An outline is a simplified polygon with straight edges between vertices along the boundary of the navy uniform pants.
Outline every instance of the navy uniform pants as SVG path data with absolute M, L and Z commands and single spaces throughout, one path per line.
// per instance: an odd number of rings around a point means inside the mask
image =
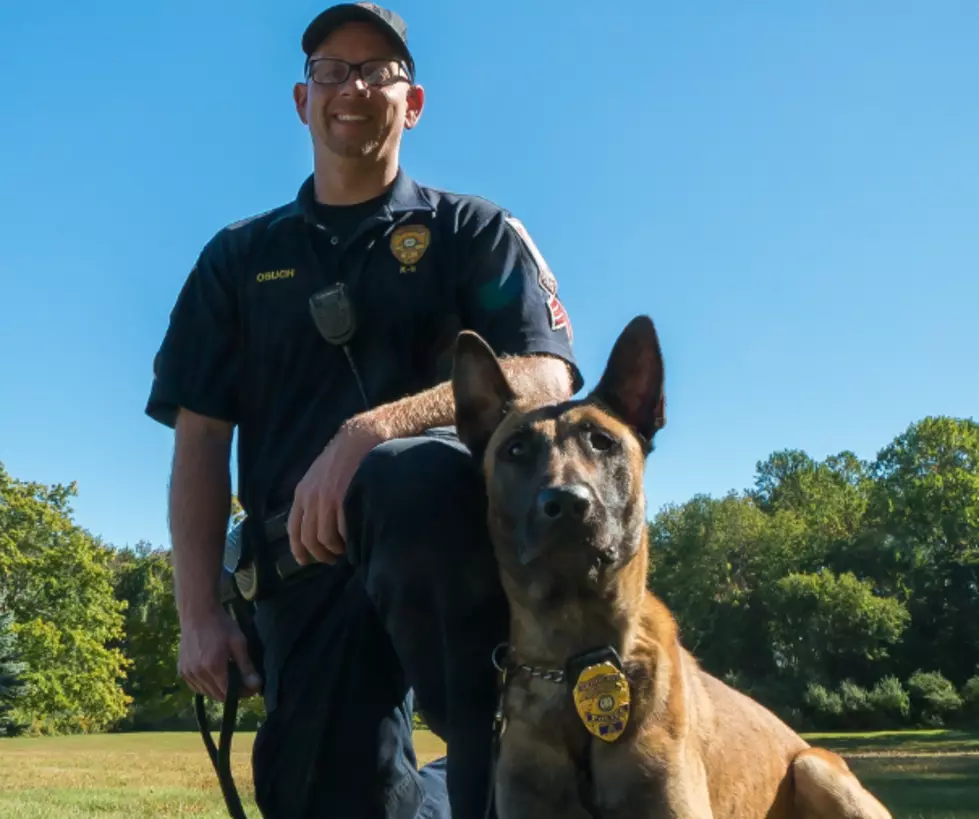
M 496 680 L 492 649 L 507 638 L 508 612 L 486 531 L 485 488 L 474 460 L 448 427 L 418 437 L 387 442 L 367 456 L 353 480 L 345 504 L 348 538 L 345 558 L 256 609 L 256 624 L 264 646 L 265 704 L 268 715 L 252 750 L 256 801 L 266 819 L 481 819 L 489 790 L 492 718 L 496 703 Z M 412 739 L 412 713 L 416 708 L 448 746 L 448 756 L 418 770 Z

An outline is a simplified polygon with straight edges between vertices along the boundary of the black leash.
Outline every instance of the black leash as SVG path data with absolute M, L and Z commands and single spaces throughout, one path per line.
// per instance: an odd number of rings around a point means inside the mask
M 492 656 L 493 663 L 498 672 L 498 701 L 493 721 L 491 751 L 489 767 L 488 788 L 483 819 L 491 819 L 494 810 L 497 766 L 502 737 L 506 728 L 505 703 L 506 690 L 509 675 L 507 666 L 499 663 L 497 659 L 497 655 L 501 648 L 507 648 L 506 643 L 498 645 Z
M 195 713 L 204 743 L 219 781 L 224 798 L 230 814 L 235 819 L 247 819 L 232 776 L 231 767 L 231 747 L 236 718 L 241 686 L 241 674 L 236 664 L 232 660 L 228 665 L 228 683 L 219 738 L 219 744 L 215 746 L 207 721 L 203 695 L 195 694 Z
M 240 670 L 234 662 L 230 661 L 227 668 L 228 677 L 227 694 L 225 702 L 219 738 L 219 744 L 215 746 L 207 721 L 203 695 L 196 693 L 194 704 L 197 721 L 204 743 L 216 773 L 230 816 L 234 819 L 247 819 L 232 776 L 231 767 L 231 746 L 242 682 Z
M 277 557 L 273 554 L 257 555 L 244 532 L 245 521 L 235 525 L 227 537 L 220 583 L 220 603 L 246 636 L 249 657 L 257 669 L 263 668 L 263 647 L 253 619 L 255 600 L 270 596 L 316 571 L 316 567 L 300 566 L 285 547 Z M 203 694 L 194 694 L 194 710 L 200 733 L 218 779 L 227 808 L 232 819 L 247 819 L 231 773 L 231 746 L 243 684 L 241 670 L 231 658 L 227 666 L 227 694 L 224 703 L 218 745 L 214 743 L 207 721 Z M 286 535 L 287 510 L 269 518 L 264 524 L 264 541 L 281 543 Z

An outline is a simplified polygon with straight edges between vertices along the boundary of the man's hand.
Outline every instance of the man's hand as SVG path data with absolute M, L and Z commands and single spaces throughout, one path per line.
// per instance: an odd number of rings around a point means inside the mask
M 372 415 L 366 414 L 346 422 L 312 465 L 296 488 L 287 526 L 292 554 L 302 566 L 314 560 L 332 565 L 346 550 L 346 530 L 343 508 L 344 499 L 355 472 L 364 458 L 371 450 L 389 437 Z
M 388 440 L 422 434 L 428 428 L 455 424 L 452 384 L 448 381 L 424 391 L 375 408 L 346 422 L 309 469 L 296 488 L 287 526 L 292 554 L 301 566 L 314 560 L 332 564 L 346 551 L 346 530 L 343 515 L 343 503 L 352 478 L 363 459 L 374 447 Z M 524 400 L 536 404 L 560 401 L 571 396 L 571 376 L 567 364 L 556 356 L 534 356 L 506 358 L 501 363 L 514 391 Z
M 191 689 L 214 700 L 224 702 L 227 695 L 227 670 L 229 659 L 233 659 L 241 672 L 242 680 L 241 699 L 258 693 L 261 681 L 249 658 L 247 641 L 239 626 L 221 606 L 217 605 L 205 614 L 181 621 L 180 638 L 178 653 L 178 672 Z

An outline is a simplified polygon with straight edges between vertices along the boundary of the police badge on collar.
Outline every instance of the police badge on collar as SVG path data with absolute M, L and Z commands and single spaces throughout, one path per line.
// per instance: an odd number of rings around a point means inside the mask
M 606 661 L 588 666 L 582 670 L 574 686 L 573 698 L 577 713 L 586 729 L 593 735 L 606 742 L 615 742 L 623 733 L 629 720 L 631 696 L 627 677 L 611 662 Z
M 397 228 L 391 235 L 390 246 L 392 253 L 401 264 L 400 273 L 415 273 L 417 264 L 425 253 L 429 245 L 431 236 L 429 229 L 423 225 L 405 225 Z

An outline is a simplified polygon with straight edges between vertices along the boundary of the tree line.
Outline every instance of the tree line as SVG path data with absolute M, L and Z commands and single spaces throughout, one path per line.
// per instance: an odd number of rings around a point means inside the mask
M 979 724 L 979 425 L 971 419 L 926 418 L 910 426 L 866 463 L 847 450 L 818 462 L 799 450 L 781 450 L 757 465 L 753 488 L 718 499 L 701 496 L 660 510 L 650 525 L 652 561 L 649 584 L 675 612 L 684 640 L 707 669 L 768 705 L 797 728 L 813 730 L 864 729 Z
M 717 498 L 704 495 L 660 508 L 649 522 L 651 558 L 649 585 L 674 611 L 685 644 L 706 668 L 772 708 L 799 730 L 854 730 L 942 725 L 979 727 L 979 425 L 973 420 L 930 416 L 912 424 L 867 462 L 846 451 L 817 461 L 799 449 L 778 451 L 757 464 L 752 487 Z M 175 674 L 179 635 L 169 551 L 143 542 L 131 549 L 117 549 L 75 523 L 71 506 L 77 485 L 44 485 L 12 477 L 0 462 L 0 735 L 195 728 L 191 693 Z M 253 728 L 264 716 L 259 697 L 240 706 L 239 725 Z M 210 719 L 215 726 L 222 706 L 209 702 Z

